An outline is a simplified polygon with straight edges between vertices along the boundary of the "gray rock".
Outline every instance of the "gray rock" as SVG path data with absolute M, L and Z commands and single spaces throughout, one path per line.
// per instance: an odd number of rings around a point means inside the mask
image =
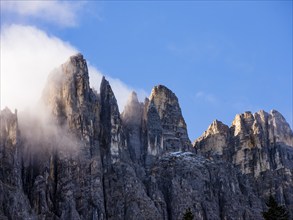
M 8 108 L 0 112 L 0 219 L 150 219 L 181 219 L 186 209 L 190 207 L 196 219 L 262 219 L 261 212 L 266 208 L 264 203 L 270 191 L 277 196 L 277 200 L 292 210 L 293 199 L 292 168 L 293 155 L 292 148 L 292 131 L 280 113 L 273 111 L 269 114 L 262 111 L 253 115 L 248 112 L 237 116 L 230 128 L 216 120 L 195 143 L 197 154 L 191 146 L 187 133 L 187 127 L 182 115 L 178 100 L 175 94 L 164 86 L 155 86 L 151 95 L 144 103 L 139 103 L 136 94 L 132 94 L 122 114 L 120 115 L 116 99 L 108 81 L 104 77 L 101 83 L 100 94 L 90 88 L 87 65 L 81 54 L 77 54 L 50 74 L 38 108 L 34 112 L 13 114 Z
M 269 114 L 261 110 L 253 115 L 250 111 L 242 114 L 236 115 L 231 127 L 226 126 L 219 122 L 214 122 L 203 135 L 194 142 L 194 146 L 200 154 L 211 157 L 223 160 L 235 165 L 244 174 L 253 177 L 258 192 L 263 201 L 272 193 L 277 197 L 278 202 L 287 206 L 288 210 L 293 210 L 293 184 L 292 180 L 293 162 L 293 135 L 292 131 L 282 115 L 274 110 Z
M 18 123 L 17 112 L 13 113 L 7 108 L 6 108 L 0 112 L 0 215 L 1 219 L 19 219 L 23 218 L 27 219 L 31 219 L 34 215 L 33 209 L 31 207 L 28 199 L 24 192 L 22 187 L 23 183 L 21 178 L 22 168 L 22 153 L 23 149 L 20 137 L 19 127 Z
M 179 105 L 178 99 L 174 93 L 165 86 L 160 85 L 154 87 L 150 96 L 150 107 L 154 107 L 151 105 L 154 105 L 157 110 L 161 123 L 162 128 L 163 144 L 164 152 L 181 151 L 191 150 L 191 144 L 187 132 L 187 127 L 184 119 L 182 115 L 180 106 Z
M 143 103 L 139 103 L 137 96 L 138 95 L 134 92 L 133 91 L 129 98 L 128 102 L 121 116 L 122 119 L 127 141 L 127 145 L 130 153 L 131 158 L 133 161 L 142 165 L 144 160 L 144 150 L 142 138 L 143 134 L 142 135 L 143 129 L 142 131 L 143 113 L 144 107 Z
M 157 188 L 163 196 L 167 206 L 167 213 L 168 219 L 182 219 L 186 209 L 190 207 L 195 219 L 262 219 L 261 214 L 261 202 L 254 191 L 248 178 L 237 170 L 233 166 L 221 161 L 217 161 L 209 160 L 203 157 L 190 152 L 174 152 L 169 154 L 165 154 L 160 160 L 158 160 L 152 169 L 152 177 L 156 180 Z

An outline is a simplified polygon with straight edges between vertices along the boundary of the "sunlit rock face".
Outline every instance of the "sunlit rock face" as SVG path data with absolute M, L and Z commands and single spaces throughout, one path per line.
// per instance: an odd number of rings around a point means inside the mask
M 293 203 L 293 182 L 292 178 L 293 160 L 293 133 L 283 116 L 274 109 L 269 114 L 262 110 L 253 114 L 250 111 L 236 116 L 230 128 L 225 125 L 213 122 L 204 134 L 194 142 L 194 146 L 200 154 L 226 161 L 235 165 L 244 174 L 251 176 L 256 180 L 259 191 L 262 197 L 273 191 L 281 202 L 288 205 L 292 211 Z
M 81 54 L 77 55 L 70 57 L 68 61 L 53 71 L 50 74 L 40 102 L 41 105 L 40 110 L 44 111 L 44 115 L 40 115 L 46 124 L 40 125 L 41 135 L 37 131 L 33 132 L 40 136 L 37 142 L 32 142 L 30 138 L 26 138 L 25 142 L 27 155 L 24 159 L 23 169 L 24 193 L 28 196 L 32 209 L 39 218 L 48 216 L 51 218 L 72 219 L 105 218 L 104 198 L 102 176 L 103 175 L 99 136 L 100 130 L 100 118 L 101 106 L 98 94 L 90 88 L 87 65 Z M 31 125 L 25 124 L 23 130 L 30 130 Z M 24 135 L 25 131 L 21 131 Z M 50 138 L 48 141 L 46 137 Z
M 250 112 L 236 115 L 230 128 L 222 123 L 215 120 L 204 133 L 203 135 L 194 142 L 194 147 L 200 152 L 207 155 L 220 155 L 227 160 L 240 167 L 243 173 L 249 174 L 251 173 L 257 177 L 262 172 L 267 170 L 283 168 L 287 160 L 287 157 L 283 158 L 281 151 L 277 150 L 273 152 L 270 150 L 279 148 L 276 146 L 293 146 L 293 135 L 292 131 L 282 115 L 273 109 L 270 114 L 263 111 L 260 111 L 254 114 Z
M 199 151 L 204 153 L 209 156 L 211 156 L 207 154 L 223 155 L 226 147 L 227 149 L 228 147 L 228 140 L 230 135 L 229 132 L 229 127 L 221 122 L 216 120 L 212 122 L 212 123 L 204 133 L 201 137 L 198 138 L 194 144 L 196 145 L 195 148 Z
M 89 79 L 87 65 L 85 60 L 81 54 L 77 54 L 76 56 L 72 56 L 68 61 L 57 68 L 49 75 L 47 84 L 43 92 L 42 101 L 47 109 L 48 109 L 57 120 L 59 125 L 65 126 L 81 138 L 86 139 L 87 143 L 95 141 L 90 138 L 96 136 L 99 132 L 100 126 L 99 128 L 101 106 L 99 102 L 99 97 L 96 91 L 92 90 L 89 85 Z
M 0 219 L 119 219 L 182 219 L 186 209 L 190 208 L 196 219 L 262 219 L 261 213 L 265 208 L 265 200 L 270 192 L 276 195 L 278 201 L 292 210 L 293 185 L 292 180 L 292 131 L 280 113 L 273 111 L 269 114 L 263 111 L 253 114 L 248 112 L 238 115 L 230 128 L 219 121 L 214 121 L 203 135 L 195 143 L 195 148 L 192 147 L 187 134 L 187 128 L 176 95 L 166 87 L 161 85 L 154 87 L 149 98 L 141 103 L 134 92 L 130 95 L 129 100 L 122 114 L 120 114 L 115 96 L 108 81 L 103 77 L 99 93 L 90 88 L 86 61 L 80 53 L 73 56 L 50 74 L 39 105 L 29 112 L 12 113 L 8 108 L 0 112 Z
M 191 143 L 188 137 L 186 124 L 182 115 L 178 100 L 175 94 L 165 86 L 160 85 L 154 87 L 149 98 L 145 103 L 145 116 L 144 120 L 145 124 L 146 148 L 147 146 L 146 159 L 146 163 L 147 165 L 151 164 L 154 159 L 166 152 L 183 151 L 192 150 Z
M 162 128 L 162 136 L 164 144 L 164 151 L 182 151 L 191 150 L 191 144 L 187 132 L 187 127 L 184 119 L 182 115 L 180 106 L 179 105 L 178 99 L 174 93 L 165 86 L 160 85 L 154 87 L 149 98 L 150 102 L 150 108 L 155 107 L 159 116 Z

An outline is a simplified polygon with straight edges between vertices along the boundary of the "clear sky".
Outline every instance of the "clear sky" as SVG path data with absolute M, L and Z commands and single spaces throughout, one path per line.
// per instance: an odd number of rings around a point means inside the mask
M 172 90 L 178 97 L 184 117 L 187 123 L 190 138 L 192 141 L 203 133 L 211 122 L 216 119 L 230 125 L 236 114 L 246 111 L 256 112 L 261 109 L 268 111 L 275 109 L 282 113 L 292 128 L 293 121 L 292 58 L 292 1 L 142 1 L 80 2 L 52 1 L 40 2 L 36 1 L 8 2 L 1 1 L 1 109 L 6 105 L 5 96 L 13 85 L 9 80 L 18 85 L 14 90 L 19 92 L 25 79 L 37 65 L 49 66 L 35 72 L 43 77 L 60 62 L 72 52 L 80 51 L 91 65 L 92 75 L 105 75 L 112 80 L 117 94 L 122 87 L 118 99 L 122 100 L 128 91 L 133 89 L 137 90 L 141 98 L 145 95 L 149 95 L 153 86 L 163 84 Z M 20 71 L 16 70 L 19 59 L 25 63 Z M 4 76 L 13 70 L 23 75 Z M 30 59 L 34 59 L 33 66 L 28 65 Z M 20 55 L 26 50 L 32 51 L 25 55 Z M 39 61 L 40 57 L 44 56 L 46 52 L 46 57 Z M 33 75 L 36 84 L 37 76 Z M 120 109 L 124 102 L 120 101 Z M 2 89 L 6 84 L 7 90 Z

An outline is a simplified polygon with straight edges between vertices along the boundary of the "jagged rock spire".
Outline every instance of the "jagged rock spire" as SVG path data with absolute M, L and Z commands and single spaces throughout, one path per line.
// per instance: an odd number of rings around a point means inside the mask
M 228 146 L 229 128 L 229 127 L 221 122 L 221 121 L 216 120 L 212 122 L 212 123 L 208 128 L 203 134 L 203 135 L 196 140 L 193 144 L 193 145 L 197 151 L 206 154 L 210 154 L 223 155 L 223 153 L 224 149 Z
M 163 147 L 165 152 L 172 151 L 180 151 L 191 150 L 191 145 L 190 141 L 188 137 L 187 128 L 185 121 L 182 115 L 181 109 L 179 105 L 178 99 L 172 91 L 163 85 L 159 85 L 154 87 L 152 91 L 149 99 L 156 109 L 158 113 L 163 131 L 162 135 L 163 137 Z M 151 104 L 150 107 L 154 107 Z
M 117 101 L 110 85 L 108 81 L 103 76 L 101 83 L 100 90 L 101 112 L 100 116 L 101 118 L 101 122 L 102 130 L 100 135 L 102 148 L 104 149 L 105 163 L 114 163 L 120 160 L 126 152 L 124 139 L 124 135 L 122 129 L 122 123 L 118 106 Z
M 127 146 L 130 152 L 131 159 L 136 162 L 143 165 L 144 161 L 143 159 L 144 153 L 142 129 L 143 113 L 143 111 L 144 105 L 138 101 L 137 94 L 134 92 L 132 92 L 129 97 L 128 101 L 121 116 L 123 123 L 125 131 L 125 133 L 127 141 Z
M 121 116 L 122 117 L 124 122 L 130 123 L 133 124 L 141 124 L 142 118 L 143 104 L 138 101 L 138 99 L 137 94 L 133 91 L 130 95 L 128 99 L 128 101 Z
M 287 206 L 289 210 L 293 210 L 292 176 L 293 162 L 292 131 L 281 114 L 275 111 L 268 113 L 263 111 L 253 114 L 249 112 L 236 116 L 231 128 L 218 121 L 214 121 L 198 141 L 196 147 L 204 156 L 188 152 L 173 152 L 186 149 L 189 144 L 186 127 L 176 95 L 164 86 L 155 86 L 149 99 L 142 105 L 133 92 L 121 118 L 115 96 L 108 81 L 104 78 L 101 83 L 100 96 L 89 88 L 86 63 L 81 54 L 77 54 L 50 75 L 48 84 L 43 96 L 45 103 L 58 121 L 57 126 L 61 128 L 54 137 L 63 138 L 64 129 L 68 129 L 72 137 L 79 140 L 79 150 L 74 154 L 67 154 L 57 149 L 51 150 L 50 146 L 60 143 L 49 136 L 45 128 L 42 132 L 47 141 L 28 142 L 30 138 L 24 138 L 24 130 L 20 125 L 18 133 L 17 115 L 6 109 L 0 113 L 0 219 L 32 219 L 45 218 L 68 219 L 182 219 L 184 212 L 189 206 L 197 219 L 261 219 L 265 198 L 271 190 L 281 202 Z M 27 131 L 33 140 L 38 132 L 38 127 Z M 29 151 L 31 146 L 39 151 L 32 155 Z M 27 128 L 37 127 L 32 122 Z M 217 152 L 217 157 L 213 157 L 212 152 Z
M 83 106 L 86 106 L 85 102 L 90 102 L 92 97 L 92 92 L 89 85 L 89 81 L 88 70 L 86 62 L 82 55 L 80 53 L 70 57 L 68 61 L 60 66 L 51 72 L 48 78 L 47 83 L 43 91 L 42 100 L 51 113 L 58 118 L 61 124 L 66 122 L 67 118 L 75 112 L 79 111 Z

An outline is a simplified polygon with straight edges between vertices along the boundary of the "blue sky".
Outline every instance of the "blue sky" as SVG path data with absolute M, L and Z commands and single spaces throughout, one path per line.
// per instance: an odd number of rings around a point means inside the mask
M 45 34 L 49 40 L 60 41 L 64 47 L 64 56 L 73 51 L 80 51 L 98 73 L 109 77 L 118 83 L 117 90 L 121 82 L 125 91 L 133 89 L 138 90 L 141 97 L 149 95 L 153 86 L 160 84 L 167 86 L 178 96 L 182 111 L 188 127 L 189 135 L 192 141 L 203 133 L 211 122 L 216 119 L 230 125 L 236 114 L 246 111 L 254 112 L 263 109 L 267 111 L 275 109 L 281 112 L 290 124 L 292 129 L 293 96 L 292 83 L 292 1 L 169 1 L 151 2 L 146 1 L 80 2 L 52 1 L 45 7 L 39 5 L 43 2 L 27 1 L 25 6 L 15 1 L 12 6 L 1 2 L 1 34 L 6 33 L 7 38 L 13 32 L 9 28 L 16 24 L 20 27 L 32 27 L 31 35 L 37 31 Z M 10 63 L 4 60 L 7 52 L 1 49 L 1 64 Z M 5 69 L 1 70 L 1 74 L 5 74 Z M 7 51 L 13 50 L 7 46 Z M 119 95 L 126 96 L 125 92 Z M 32 58 L 37 59 L 33 54 Z

